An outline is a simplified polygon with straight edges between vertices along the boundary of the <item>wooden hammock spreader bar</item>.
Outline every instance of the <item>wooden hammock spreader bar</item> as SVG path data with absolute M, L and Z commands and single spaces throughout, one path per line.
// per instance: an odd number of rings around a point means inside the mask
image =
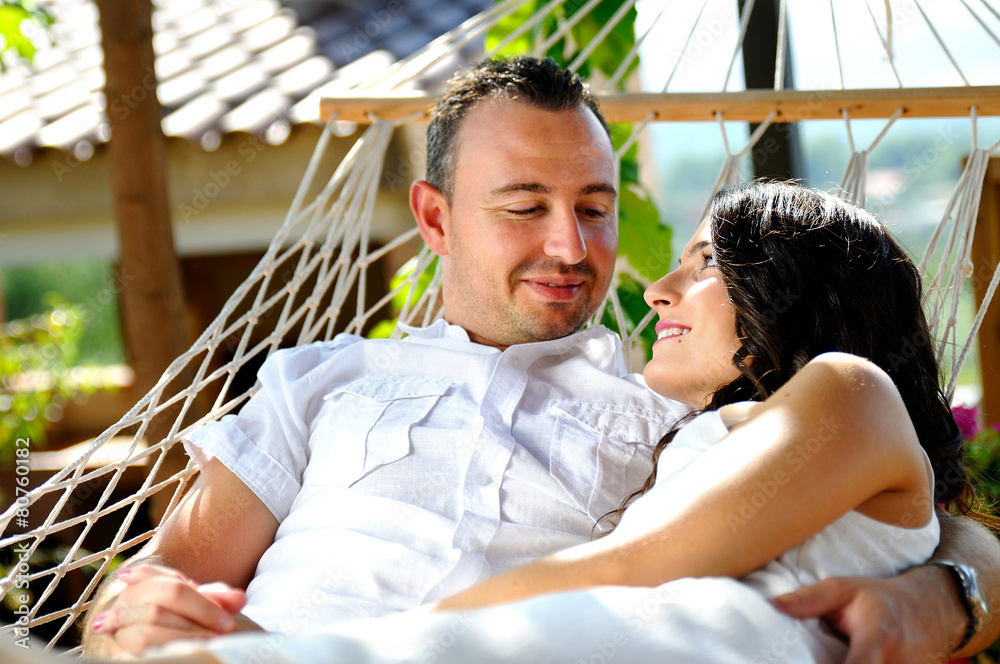
M 727 121 L 763 122 L 772 110 L 778 110 L 773 122 L 791 122 L 822 119 L 842 119 L 842 110 L 846 109 L 852 119 L 891 117 L 899 107 L 903 108 L 903 117 L 967 117 L 975 104 L 979 116 L 1000 116 L 1000 86 L 963 86 L 940 88 L 908 88 L 841 90 L 760 90 L 720 93 L 597 93 L 602 110 L 610 122 L 638 122 L 647 118 L 650 112 L 655 114 L 654 121 L 717 121 L 716 112 L 721 112 Z M 367 124 L 369 113 L 390 121 L 408 118 L 410 122 L 423 121 L 437 99 L 436 94 L 416 91 L 387 92 L 377 96 L 367 91 L 364 95 L 321 98 L 321 115 L 325 122 L 336 111 L 338 120 Z

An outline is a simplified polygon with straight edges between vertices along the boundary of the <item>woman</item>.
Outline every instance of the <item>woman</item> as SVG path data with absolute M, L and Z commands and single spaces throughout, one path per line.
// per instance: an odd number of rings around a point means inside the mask
M 938 372 L 922 310 L 920 278 L 911 261 L 870 214 L 827 195 L 786 184 L 755 184 L 717 194 L 708 217 L 684 250 L 679 267 L 647 289 L 646 299 L 659 315 L 658 338 L 644 375 L 650 387 L 697 410 L 657 445 L 655 473 L 607 519 L 617 525 L 610 534 L 491 579 L 432 607 L 439 610 L 493 607 L 465 614 L 404 615 L 339 625 L 333 635 L 268 645 L 267 636 L 216 640 L 208 646 L 226 661 L 243 661 L 242 652 L 280 651 L 282 662 L 434 660 L 445 649 L 457 660 L 494 661 L 532 658 L 549 629 L 572 629 L 581 636 L 579 651 L 559 653 L 564 661 L 629 661 L 637 652 L 673 656 L 672 661 L 838 661 L 846 646 L 815 621 L 803 624 L 778 612 L 768 599 L 830 575 L 891 575 L 929 558 L 939 539 L 935 503 L 967 510 L 971 488 L 961 464 L 961 437 L 938 385 Z M 598 621 L 607 610 L 634 619 L 636 628 L 607 643 L 589 643 L 587 619 Z M 516 612 L 502 605 L 521 599 Z M 603 585 L 587 593 L 566 592 Z
M 946 503 L 966 512 L 972 490 L 961 464 L 961 436 L 938 385 L 938 372 L 922 310 L 919 274 L 900 247 L 870 214 L 833 197 L 788 184 L 753 184 L 716 195 L 709 217 L 685 248 L 678 268 L 648 288 L 645 299 L 659 313 L 658 338 L 644 376 L 651 389 L 705 411 L 664 438 L 656 448 L 657 466 L 648 483 L 609 518 L 621 521 L 611 534 L 496 577 L 438 604 L 441 609 L 475 608 L 552 592 L 601 585 L 654 586 L 685 577 L 732 577 L 713 581 L 713 589 L 752 612 L 775 611 L 764 600 L 832 575 L 890 575 L 927 559 L 937 544 L 938 528 L 933 505 Z M 815 625 L 804 638 L 814 659 L 838 658 L 844 647 Z M 687 595 L 707 592 L 708 580 L 701 579 L 677 591 Z M 748 599 L 732 579 L 740 578 L 761 597 Z M 681 635 L 678 653 L 691 643 Z M 730 627 L 726 639 L 740 638 Z

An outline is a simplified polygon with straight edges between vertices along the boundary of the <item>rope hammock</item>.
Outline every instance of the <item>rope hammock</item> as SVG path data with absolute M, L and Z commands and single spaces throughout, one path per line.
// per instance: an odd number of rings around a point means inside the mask
M 236 410 L 255 390 L 236 395 L 229 393 L 238 370 L 250 361 L 258 363 L 281 346 L 330 339 L 338 332 L 363 333 L 378 321 L 392 318 L 422 326 L 441 316 L 440 265 L 426 247 L 421 248 L 386 294 L 368 307 L 368 277 L 390 253 L 420 241 L 415 228 L 393 239 L 372 238 L 371 223 L 386 151 L 397 127 L 424 120 L 434 96 L 405 90 L 406 84 L 510 18 L 537 9 L 489 51 L 493 54 L 529 39 L 537 56 L 559 45 L 580 49 L 569 68 L 577 69 L 606 42 L 637 3 L 623 1 L 586 44 L 573 44 L 574 29 L 605 2 L 505 0 L 439 38 L 342 99 L 323 101 L 328 121 L 288 213 L 261 261 L 191 348 L 173 362 L 156 385 L 121 420 L 94 440 L 77 459 L 12 504 L 0 517 L 0 548 L 10 548 L 21 561 L 32 558 L 44 541 L 63 543 L 66 555 L 49 563 L 32 562 L 29 569 L 15 565 L 0 583 L 1 596 L 26 579 L 33 594 L 25 624 L 0 626 L 0 631 L 46 626 L 50 646 L 68 641 L 112 560 L 148 540 L 154 531 L 132 532 L 144 502 L 159 491 L 171 496 L 167 511 L 173 508 L 196 472 L 193 462 L 176 474 L 163 471 L 167 450 L 194 429 Z M 839 88 L 819 90 L 784 90 L 785 63 L 790 41 L 787 16 L 799 3 L 779 2 L 774 90 L 738 90 L 736 70 L 755 2 L 748 0 L 741 15 L 727 3 L 734 21 L 732 51 L 720 88 L 710 92 L 676 92 L 672 87 L 687 60 L 703 42 L 719 3 L 705 0 L 671 49 L 676 54 L 660 90 L 636 91 L 634 69 L 642 47 L 655 43 L 658 28 L 678 25 L 671 12 L 695 4 L 647 1 L 655 15 L 642 32 L 636 27 L 635 44 L 611 73 L 590 78 L 610 122 L 632 122 L 627 138 L 617 152 L 624 156 L 654 122 L 695 120 L 718 123 L 724 157 L 714 189 L 744 182 L 748 156 L 767 127 L 783 121 L 843 120 L 851 155 L 838 192 L 845 199 L 865 205 L 870 155 L 893 128 L 913 117 L 968 117 L 971 124 L 970 156 L 927 249 L 922 268 L 940 265 L 927 279 L 926 306 L 941 358 L 951 373 L 946 387 L 950 398 L 1000 276 L 995 270 L 968 339 L 959 339 L 956 323 L 963 282 L 972 274 L 971 250 L 982 183 L 990 156 L 1000 148 L 1000 137 L 980 137 L 979 117 L 1000 114 L 1000 87 L 971 85 L 946 39 L 918 0 L 865 3 L 869 24 L 851 26 L 857 40 L 870 33 L 891 72 L 891 82 L 881 89 L 850 89 L 837 33 L 845 24 L 830 1 L 829 13 Z M 908 21 L 924 23 L 931 37 L 924 49 L 948 64 L 961 86 L 934 89 L 905 87 L 897 51 L 901 38 L 897 18 L 906 12 Z M 622 257 L 607 303 L 623 334 L 625 354 L 644 352 L 639 334 L 654 316 L 652 310 L 635 324 L 628 323 L 615 288 L 625 275 L 645 286 L 648 281 Z M 1000 15 L 988 0 L 949 0 L 942 13 L 996 42 Z M 362 122 L 369 125 L 331 176 L 320 183 L 319 168 L 338 122 Z M 880 117 L 886 124 L 866 149 L 856 147 L 851 121 Z M 139 489 L 124 499 L 113 497 L 126 469 L 139 463 L 149 468 Z M 112 439 L 129 441 L 117 460 L 94 468 L 89 460 Z M 760 124 L 742 147 L 732 147 L 726 130 L 748 121 Z M 114 538 L 94 551 L 88 537 L 99 523 L 117 524 Z M 172 425 L 163 441 L 144 439 L 152 419 L 169 416 Z M 80 513 L 82 485 L 104 487 L 92 512 Z M 19 509 L 46 514 L 43 523 L 27 531 L 17 523 Z M 67 607 L 55 591 L 72 577 L 74 599 Z M 97 570 L 90 578 L 78 572 L 87 565 Z M 192 380 L 178 388 L 176 377 L 192 375 Z

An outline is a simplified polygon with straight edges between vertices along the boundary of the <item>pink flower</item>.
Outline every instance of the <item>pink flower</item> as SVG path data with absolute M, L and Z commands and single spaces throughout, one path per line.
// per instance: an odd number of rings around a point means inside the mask
M 960 405 L 952 406 L 952 413 L 956 423 L 964 439 L 969 440 L 974 439 L 979 430 L 978 419 L 978 412 L 977 408 Z

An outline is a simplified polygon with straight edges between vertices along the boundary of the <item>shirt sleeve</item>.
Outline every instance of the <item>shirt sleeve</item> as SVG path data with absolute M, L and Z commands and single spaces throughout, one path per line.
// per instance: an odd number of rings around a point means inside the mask
M 192 432 L 184 442 L 188 454 L 201 466 L 213 457 L 220 461 L 253 491 L 280 522 L 286 517 L 300 488 L 309 457 L 309 441 L 311 421 L 330 387 L 329 382 L 320 379 L 340 351 L 362 339 L 352 335 L 338 335 L 333 341 L 316 343 L 276 352 L 266 360 L 258 374 L 259 389 L 246 403 L 238 415 L 227 415 Z

